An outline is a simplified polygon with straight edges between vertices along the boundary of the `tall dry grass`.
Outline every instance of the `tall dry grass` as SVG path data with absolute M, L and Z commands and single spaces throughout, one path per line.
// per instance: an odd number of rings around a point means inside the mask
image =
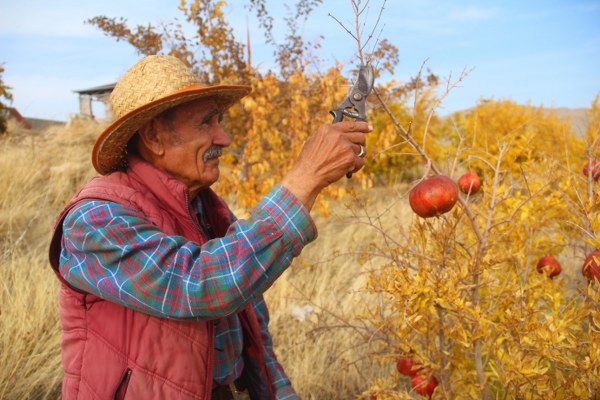
M 58 283 L 47 261 L 49 235 L 58 211 L 82 180 L 90 176 L 92 171 L 87 166 L 89 157 L 81 151 L 90 146 L 98 126 L 82 123 L 74 123 L 67 129 L 56 129 L 41 133 L 13 134 L 0 140 L 0 366 L 0 399 L 35 399 L 58 398 L 60 394 L 61 371 L 60 362 L 60 330 L 57 311 L 57 295 Z
M 55 219 L 64 204 L 85 181 L 94 175 L 89 154 L 95 137 L 103 127 L 93 122 L 76 121 L 69 126 L 35 134 L 16 135 L 0 140 L 0 354 L 0 399 L 59 399 L 62 374 L 60 363 L 60 329 L 57 310 L 57 281 L 47 261 L 49 237 Z M 349 211 L 339 204 L 332 206 L 333 216 L 327 219 L 316 217 L 320 238 L 305 249 L 302 255 L 266 294 L 271 313 L 271 328 L 277 353 L 302 399 L 350 399 L 366 388 L 371 377 L 388 373 L 368 358 L 368 338 L 354 319 L 370 299 L 361 289 L 366 269 L 375 266 L 362 263 L 352 251 L 370 231 Z M 373 207 L 387 199 L 372 189 L 368 194 Z M 407 210 L 400 206 L 387 222 L 392 223 Z

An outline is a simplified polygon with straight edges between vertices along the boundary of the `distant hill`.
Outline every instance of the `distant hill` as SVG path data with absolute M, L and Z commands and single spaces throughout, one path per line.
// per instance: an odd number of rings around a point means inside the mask
M 26 117 L 26 121 L 31 125 L 31 129 L 37 131 L 42 131 L 50 127 L 54 126 L 65 125 L 64 121 L 49 120 L 45 119 L 32 118 Z
M 588 109 L 584 108 L 577 108 L 573 109 L 567 108 L 561 107 L 563 108 L 549 108 L 545 110 L 549 113 L 553 113 L 557 115 L 562 121 L 570 120 L 574 133 L 579 136 L 583 137 L 586 133 L 589 122 Z
M 6 109 L 7 115 L 7 121 L 9 125 L 8 129 L 13 131 L 16 133 L 39 133 L 53 126 L 65 125 L 64 121 L 49 120 L 36 118 L 24 117 L 21 114 L 16 108 L 11 107 Z

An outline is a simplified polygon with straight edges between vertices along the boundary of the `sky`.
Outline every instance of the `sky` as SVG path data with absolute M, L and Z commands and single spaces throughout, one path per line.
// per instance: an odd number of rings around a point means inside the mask
M 471 72 L 444 100 L 439 110 L 442 115 L 472 107 L 483 99 L 510 100 L 523 104 L 548 107 L 588 108 L 600 91 L 600 0 L 387 0 L 378 27 L 380 35 L 398 48 L 400 62 L 393 76 L 382 76 L 402 83 L 415 76 L 423 64 L 442 79 L 456 79 L 465 69 Z M 140 58 L 131 45 L 106 36 L 98 29 L 84 21 L 98 15 L 127 18 L 131 26 L 171 22 L 184 16 L 177 8 L 179 0 L 45 0 L 0 0 L 0 63 L 4 65 L 3 82 L 12 88 L 13 105 L 23 116 L 66 121 L 79 110 L 78 96 L 72 91 L 113 83 Z M 353 26 L 354 16 L 350 0 L 324 0 L 302 26 L 303 36 L 310 41 L 320 41 L 319 55 L 325 67 L 339 61 L 351 66 L 356 61 L 356 44 L 350 36 L 331 15 L 348 27 Z M 272 47 L 267 45 L 256 19 L 241 0 L 230 0 L 226 13 L 237 38 L 245 44 L 248 29 L 252 44 L 252 62 L 264 71 L 273 66 Z M 295 4 L 291 1 L 270 0 L 269 6 L 275 19 L 274 37 L 281 42 L 285 33 L 285 16 L 290 14 L 284 3 Z M 362 21 L 368 30 L 374 25 L 384 0 L 370 0 Z M 94 113 L 103 115 L 103 107 L 94 102 Z

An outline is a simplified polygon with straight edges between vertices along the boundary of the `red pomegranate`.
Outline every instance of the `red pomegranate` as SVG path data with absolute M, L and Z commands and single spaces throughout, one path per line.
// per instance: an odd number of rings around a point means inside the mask
M 600 161 L 595 160 L 591 162 L 592 170 L 591 174 L 594 181 L 597 181 L 600 177 Z M 586 178 L 589 176 L 590 171 L 590 163 L 589 161 L 584 164 L 583 171 L 583 173 Z
M 419 394 L 423 396 L 428 396 L 430 399 L 438 383 L 437 379 L 432 375 L 429 376 L 418 374 L 411 378 L 411 384 L 415 391 Z
M 398 372 L 404 375 L 409 376 L 413 376 L 417 373 L 419 368 L 415 362 L 411 359 L 407 357 L 398 357 L 396 361 L 396 365 Z
M 442 175 L 435 175 L 422 181 L 413 188 L 409 194 L 409 202 L 412 209 L 419 217 L 427 218 L 443 214 L 451 210 L 458 200 L 458 190 L 457 185 L 453 180 L 446 176 Z
M 477 173 L 471 172 L 467 172 L 460 177 L 457 182 L 460 189 L 463 193 L 468 194 L 475 194 L 480 190 L 481 186 L 481 182 L 479 177 Z
M 593 279 L 600 281 L 600 251 L 596 250 L 587 256 L 584 262 L 582 269 L 582 273 L 586 279 L 590 281 Z
M 561 267 L 560 263 L 556 259 L 556 258 L 550 255 L 545 256 L 541 257 L 537 264 L 537 271 L 540 273 L 546 273 L 549 278 L 553 278 L 561 273 Z

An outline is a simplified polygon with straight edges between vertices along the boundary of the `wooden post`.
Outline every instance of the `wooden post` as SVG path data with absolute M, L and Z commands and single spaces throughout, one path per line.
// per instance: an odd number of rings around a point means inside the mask
M 90 95 L 84 94 L 80 94 L 79 96 L 80 110 L 80 115 L 88 117 L 93 118 L 92 105 L 92 98 Z

